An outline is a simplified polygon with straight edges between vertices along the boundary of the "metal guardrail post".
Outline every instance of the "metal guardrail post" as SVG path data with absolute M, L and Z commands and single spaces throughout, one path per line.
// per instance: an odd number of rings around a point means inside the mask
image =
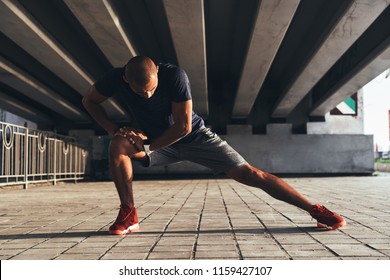
M 29 158 L 29 147 L 28 142 L 29 144 L 28 133 L 29 131 L 27 127 L 25 127 L 24 142 L 24 189 L 27 189 L 28 187 L 28 176 Z
M 54 156 L 53 167 L 53 184 L 55 187 L 57 180 L 57 176 L 56 172 L 57 168 L 57 140 L 58 139 L 54 138 L 54 153 L 53 158 Z
M 77 171 L 78 163 L 78 148 L 76 147 L 75 146 L 73 150 L 74 158 L 74 163 L 73 167 L 74 173 L 74 183 L 77 183 L 77 179 L 78 175 Z

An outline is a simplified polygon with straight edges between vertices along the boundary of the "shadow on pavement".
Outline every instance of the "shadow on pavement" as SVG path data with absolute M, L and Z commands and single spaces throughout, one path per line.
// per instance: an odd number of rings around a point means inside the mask
M 238 229 L 224 229 L 210 230 L 176 231 L 141 231 L 132 233 L 132 235 L 185 235 L 220 234 L 224 234 L 228 233 L 235 234 L 246 234 L 259 235 L 270 234 L 274 235 L 281 234 L 307 233 L 312 232 L 317 232 L 321 229 L 314 227 L 278 227 L 280 228 L 275 227 L 268 229 L 260 228 Z M 38 233 L 22 234 L 0 235 L 0 240 L 34 239 L 45 238 L 45 239 L 58 238 L 65 238 L 84 237 L 86 238 L 96 236 L 107 236 L 109 235 L 107 231 L 80 231 L 74 232 L 68 231 L 70 232 L 52 233 Z

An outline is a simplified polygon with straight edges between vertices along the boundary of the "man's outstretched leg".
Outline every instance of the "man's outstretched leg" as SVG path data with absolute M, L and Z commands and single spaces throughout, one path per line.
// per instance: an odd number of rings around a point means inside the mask
M 117 218 L 113 225 L 110 226 L 109 233 L 118 235 L 127 234 L 133 231 L 137 231 L 139 228 L 137 212 L 134 203 L 132 184 L 133 176 L 132 164 L 130 157 L 138 152 L 134 146 L 125 138 L 120 136 L 116 136 L 110 141 L 109 154 L 109 162 L 112 175 L 119 197 L 121 203 L 119 213 Z
M 308 212 L 311 216 L 317 220 L 317 226 L 323 228 L 332 229 L 336 229 L 345 225 L 346 223 L 342 217 L 330 211 L 325 207 L 317 204 L 313 204 L 292 187 L 280 178 L 255 168 L 248 164 L 228 170 L 226 173 L 229 177 L 241 183 L 251 186 L 260 188 L 273 197 L 280 200 L 296 206 Z

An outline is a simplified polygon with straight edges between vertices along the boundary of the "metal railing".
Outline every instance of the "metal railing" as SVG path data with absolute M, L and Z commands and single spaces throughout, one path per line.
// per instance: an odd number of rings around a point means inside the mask
M 55 185 L 57 181 L 72 180 L 76 181 L 83 179 L 85 174 L 88 154 L 87 150 L 76 143 L 74 138 L 62 136 L 51 132 L 30 129 L 26 127 L 0 122 L 0 186 L 13 185 L 23 185 L 26 189 L 30 183 L 51 182 Z

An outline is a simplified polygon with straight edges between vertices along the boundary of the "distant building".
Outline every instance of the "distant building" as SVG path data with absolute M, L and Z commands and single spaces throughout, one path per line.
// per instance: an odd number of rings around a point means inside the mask
M 374 149 L 378 152 L 388 152 L 390 149 L 390 85 L 389 70 L 387 70 L 369 83 L 363 87 L 364 105 L 364 134 L 372 134 L 374 137 Z
M 15 125 L 24 126 L 33 129 L 37 129 L 37 124 L 33 122 L 23 118 L 4 110 L 0 108 L 0 121 L 3 122 L 10 123 Z

